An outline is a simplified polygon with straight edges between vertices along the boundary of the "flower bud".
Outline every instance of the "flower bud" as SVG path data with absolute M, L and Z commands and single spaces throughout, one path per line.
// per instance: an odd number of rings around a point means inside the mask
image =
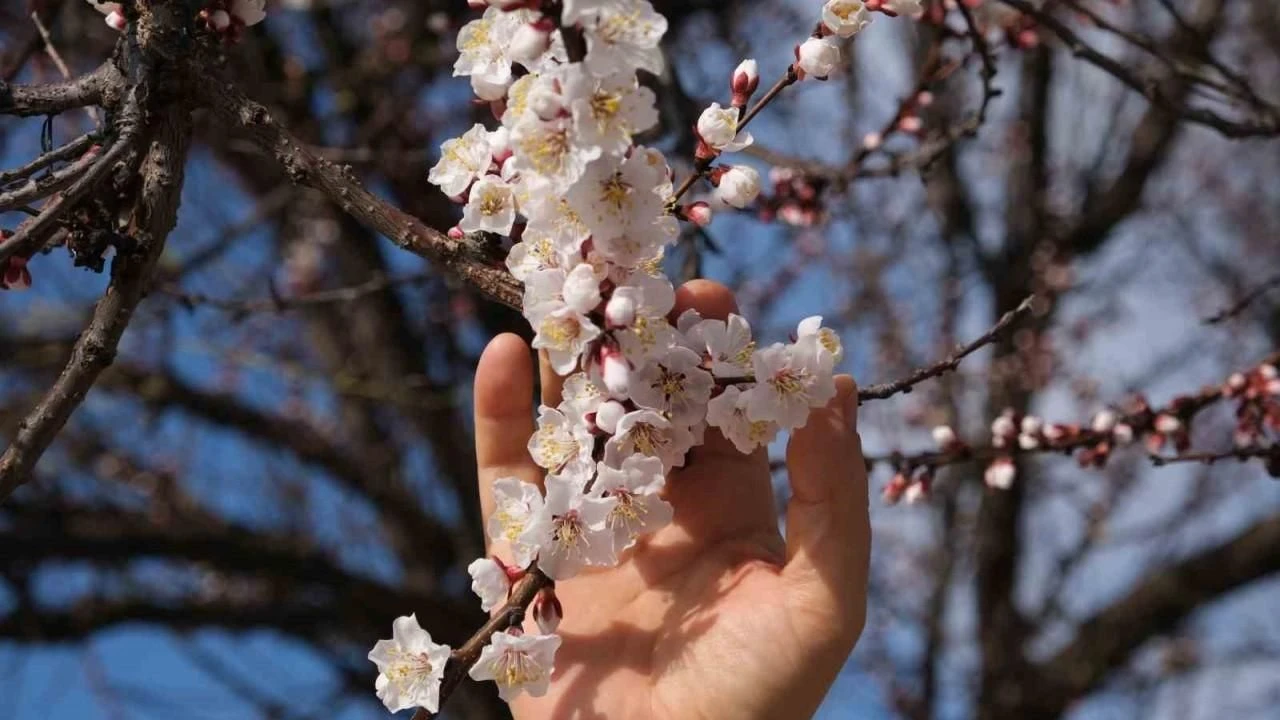
M 923 123 L 921 119 L 918 115 L 910 114 L 901 118 L 898 124 L 899 129 L 906 133 L 913 134 L 919 133 L 923 127 Z
M 550 120 L 560 115 L 564 108 L 563 98 L 556 92 L 552 83 L 538 81 L 530 90 L 527 99 L 527 107 L 542 120 Z
M 841 51 L 839 45 L 830 38 L 815 38 L 811 37 L 796 48 L 795 53 L 799 70 L 806 76 L 810 76 L 820 80 L 826 79 L 834 72 L 841 62 Z
M 489 81 L 479 74 L 475 74 L 470 77 L 472 88 L 477 97 L 485 101 L 490 102 L 505 99 L 510 82 L 496 83 Z
M 1164 434 L 1170 434 L 1179 431 L 1182 427 L 1181 421 L 1177 418 L 1168 414 L 1162 413 L 1156 417 L 1154 424 L 1154 429 L 1158 432 Z
M 563 608 L 552 586 L 539 591 L 533 603 L 533 616 L 541 632 L 547 635 L 554 634 L 563 617 Z
M 1094 416 L 1091 425 L 1093 431 L 1099 433 L 1109 433 L 1115 428 L 1117 421 L 1117 416 L 1112 410 L 1103 410 Z
M 705 227 L 711 222 L 713 215 L 711 208 L 706 202 L 698 201 L 685 206 L 682 211 L 685 217 L 699 227 Z
M 448 230 L 447 235 L 450 239 L 456 240 L 460 240 L 465 237 L 465 233 L 459 226 L 455 225 Z
M 893 476 L 882 492 L 882 500 L 889 505 L 893 505 L 899 502 L 907 488 L 908 482 L 906 476 L 900 472 Z
M 602 379 L 606 388 L 613 397 L 624 397 L 628 394 L 631 371 L 629 364 L 619 351 L 615 349 L 604 349 L 603 354 L 602 365 Z
M 931 434 L 936 445 L 941 449 L 945 450 L 953 446 L 957 441 L 957 436 L 953 429 L 947 425 L 941 425 L 933 428 Z
M 719 183 L 716 190 L 716 197 L 728 205 L 741 209 L 747 207 L 756 199 L 760 192 L 760 176 L 757 170 L 749 166 L 732 166 L 720 176 Z
M 231 24 L 231 16 L 224 10 L 219 9 L 212 12 L 209 17 L 209 23 L 214 29 L 219 31 L 226 30 Z
M 1124 446 L 1133 442 L 1134 438 L 1134 432 L 1132 426 L 1122 423 L 1115 425 L 1113 433 L 1113 437 L 1118 445 Z
M 734 71 L 731 77 L 732 106 L 739 108 L 745 106 L 759 85 L 759 78 L 758 63 L 753 59 L 748 59 L 741 62 Z
M 1018 436 L 1018 444 L 1021 449 L 1028 451 L 1034 450 L 1039 447 L 1040 442 L 1036 436 L 1023 433 Z
M 611 400 L 601 404 L 597 410 L 595 416 L 595 425 L 602 431 L 611 435 L 616 433 L 617 424 L 626 413 L 625 407 L 621 403 Z
M 509 55 L 512 60 L 526 66 L 531 66 L 544 54 L 551 44 L 551 31 L 554 27 L 549 18 L 544 17 L 532 23 L 527 23 L 518 28 L 511 38 L 508 48 Z
M 501 166 L 512 156 L 513 152 L 509 129 L 504 126 L 500 126 L 489 134 L 488 142 L 492 158 L 495 163 Z
M 984 482 L 989 488 L 1004 490 L 1011 488 L 1016 476 L 1016 467 L 1010 458 L 996 458 L 984 472 Z
M 12 255 L 6 262 L 0 275 L 0 289 L 18 291 L 28 290 L 32 284 L 32 277 L 27 266 L 28 259 Z
M 109 12 L 104 19 L 105 23 L 110 27 L 118 31 L 124 31 L 127 26 L 127 21 L 124 15 L 118 11 Z
M 903 497 L 908 504 L 917 504 L 928 500 L 930 496 L 931 484 L 931 479 L 929 475 L 924 475 L 909 485 L 906 489 Z
M 876 150 L 883 144 L 883 137 L 881 133 L 875 132 L 870 132 L 865 134 L 862 141 L 863 147 L 869 150 Z
M 614 328 L 621 327 L 629 327 L 635 323 L 636 302 L 631 293 L 616 292 L 606 305 L 605 318 L 607 325 Z
M 1038 416 L 1029 415 L 1024 417 L 1021 423 L 1021 431 L 1023 434 L 1034 435 L 1039 434 L 1043 427 L 1043 422 Z

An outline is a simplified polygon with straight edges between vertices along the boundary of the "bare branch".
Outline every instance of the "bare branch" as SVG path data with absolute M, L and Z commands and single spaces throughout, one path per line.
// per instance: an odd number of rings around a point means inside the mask
M 113 362 L 119 341 L 145 291 L 168 234 L 175 224 L 182 184 L 187 145 L 190 138 L 189 112 L 180 105 L 168 111 L 151 144 L 143 168 L 143 181 L 133 219 L 137 227 L 137 248 L 132 252 L 121 252 L 113 263 L 111 283 L 96 306 L 90 323 L 75 345 L 69 362 L 45 396 L 22 422 L 12 443 L 0 458 L 0 502 L 30 478 L 34 465 L 79 405 L 102 371 Z M 125 147 L 123 137 L 116 147 Z
M 35 85 L 11 84 L 0 80 L 0 114 L 23 116 L 54 115 L 71 109 L 93 105 L 113 106 L 123 86 L 123 78 L 112 60 L 108 60 L 91 73 L 63 82 Z

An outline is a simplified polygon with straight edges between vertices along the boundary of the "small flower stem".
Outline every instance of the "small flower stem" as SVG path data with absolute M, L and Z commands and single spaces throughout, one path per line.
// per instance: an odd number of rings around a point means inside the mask
M 736 128 L 740 131 L 782 92 L 786 88 L 796 83 L 799 78 L 794 65 L 790 65 L 784 75 L 742 116 Z M 710 169 L 714 158 L 695 161 L 694 173 L 687 177 L 676 190 L 673 196 L 673 201 L 677 201 L 690 190 L 696 181 L 705 176 Z

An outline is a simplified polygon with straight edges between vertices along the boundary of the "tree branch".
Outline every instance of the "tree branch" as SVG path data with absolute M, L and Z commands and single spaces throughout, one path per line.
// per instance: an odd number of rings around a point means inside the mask
M 120 253 L 113 262 L 111 283 L 96 306 L 90 323 L 75 345 L 70 360 L 45 396 L 20 424 L 15 439 L 0 458 L 0 501 L 4 500 L 20 485 L 28 480 L 37 461 L 84 398 L 101 372 L 113 362 L 119 341 L 144 293 L 167 237 L 175 224 L 182 184 L 187 147 L 190 137 L 189 111 L 180 104 L 166 112 L 149 147 L 142 169 L 142 183 L 134 216 L 137 245 L 133 251 Z M 125 147 L 123 137 L 117 147 Z

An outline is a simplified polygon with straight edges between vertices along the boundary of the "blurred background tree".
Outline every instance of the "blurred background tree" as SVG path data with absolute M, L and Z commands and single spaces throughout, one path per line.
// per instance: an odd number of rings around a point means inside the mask
M 116 356 L 26 482 L 0 504 L 0 717 L 381 718 L 365 653 L 397 615 L 415 612 L 434 636 L 456 644 L 482 621 L 462 564 L 482 548 L 470 434 L 469 383 L 480 349 L 498 331 L 528 333 L 521 316 L 355 221 L 332 196 L 295 184 L 279 163 L 214 112 L 195 112 L 177 221 Z M 1156 407 L 1255 366 L 1280 344 L 1280 309 L 1270 292 L 1280 272 L 1280 114 L 1280 16 L 1270 4 L 1237 0 L 927 0 L 920 22 L 876 22 L 853 46 L 851 67 L 828 83 L 800 83 L 756 121 L 757 145 L 737 161 L 785 169 L 755 207 L 684 235 L 669 257 L 669 273 L 728 283 L 764 339 L 783 338 L 802 316 L 822 312 L 849 348 L 844 367 L 865 384 L 898 378 L 980 334 L 1034 291 L 1034 317 L 950 374 L 887 402 L 867 403 L 860 425 L 877 488 L 890 481 L 895 452 L 931 451 L 930 428 L 945 423 L 973 445 L 990 445 L 990 422 L 1004 409 L 1087 426 L 1094 413 L 1142 391 Z M 951 457 L 933 472 L 925 503 L 876 509 L 869 628 L 822 710 L 823 717 L 971 718 L 1271 717 L 1280 702 L 1280 489 L 1258 461 L 1154 466 L 1137 447 L 1115 450 L 1104 470 L 1083 470 L 1060 454 L 1026 453 L 1007 492 L 983 486 L 984 463 Z M 425 181 L 441 142 L 492 116 L 451 73 L 456 29 L 474 15 L 461 0 L 281 0 L 225 54 L 225 73 L 320 157 L 345 168 L 387 200 L 442 232 L 457 222 L 458 208 Z M 723 2 L 656 2 L 670 21 L 667 74 L 648 79 L 658 94 L 663 126 L 648 140 L 679 158 L 692 158 L 692 124 L 706 103 L 726 100 L 728 73 L 741 57 L 758 58 L 766 85 L 784 70 L 817 18 L 818 0 Z M 31 258 L 32 291 L 0 294 L 0 434 L 10 441 L 63 367 L 109 277 L 74 265 L 61 246 Z M 80 0 L 10 0 L 2 6 L 0 79 L 29 86 L 91 71 L 109 58 L 120 36 Z M 95 129 L 106 113 L 99 107 L 0 123 L 0 160 L 11 169 Z M 1237 420 L 1221 402 L 1197 414 L 1189 436 L 1194 452 L 1230 456 Z M 506 708 L 484 687 L 466 685 L 448 709 L 450 717 L 504 717 Z M 0 225 L 14 231 L 43 201 L 6 207 Z M 20 85 L 0 85 L 0 113 L 21 105 Z M 24 184 L 4 177 L 3 198 Z

